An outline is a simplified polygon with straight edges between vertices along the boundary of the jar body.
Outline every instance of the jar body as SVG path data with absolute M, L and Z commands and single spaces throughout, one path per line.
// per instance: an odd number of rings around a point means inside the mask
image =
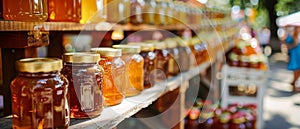
M 185 72 L 189 70 L 190 66 L 190 58 L 192 54 L 191 55 L 191 51 L 189 47 L 178 46 L 180 47 L 178 47 L 179 53 L 179 64 L 180 72 Z
M 7 20 L 29 21 L 46 21 L 48 17 L 48 8 L 47 1 L 45 0 L 25 0 L 21 1 L 17 0 L 3 0 L 3 11 L 4 19 Z
M 119 23 L 124 24 L 129 22 L 130 12 L 130 0 L 107 0 L 107 10 L 108 8 L 107 14 L 108 12 L 107 21 L 110 22 L 115 23 Z
M 143 23 L 147 24 L 154 25 L 155 21 L 154 14 L 155 16 L 156 4 L 155 0 L 145 0 L 145 7 L 143 8 L 143 12 L 142 16 L 143 20 Z
M 107 10 L 106 1 L 104 0 L 82 0 L 82 16 L 80 22 L 81 23 L 94 23 L 103 22 L 107 20 Z
M 65 63 L 61 73 L 68 79 L 69 83 L 70 105 L 70 117 L 73 118 L 88 118 L 95 117 L 100 115 L 103 109 L 103 98 L 101 90 L 101 88 L 103 77 L 103 70 L 94 63 Z
M 119 57 L 101 57 L 101 59 L 99 62 L 100 66 L 104 69 L 104 74 L 103 78 L 102 91 L 104 98 L 104 105 L 107 106 L 111 106 L 119 104 L 123 101 L 124 97 L 123 91 L 126 84 L 124 86 L 125 78 L 125 64 L 123 60 Z
M 131 0 L 130 7 L 131 8 L 130 11 L 130 23 L 135 25 L 140 24 L 144 23 L 143 22 L 142 13 L 144 6 L 145 6 L 143 2 L 138 0 Z
M 167 49 L 170 54 L 170 57 L 168 61 L 168 74 L 167 76 L 168 78 L 176 76 L 180 72 L 179 63 L 179 51 L 176 47 L 174 48 L 169 48 Z
M 68 22 L 79 22 L 81 18 L 81 0 L 48 0 L 48 6 L 49 16 L 48 20 L 51 21 Z
M 154 73 L 155 79 L 154 81 L 155 83 L 163 81 L 167 79 L 168 71 L 168 62 L 170 58 L 170 55 L 167 50 L 155 49 L 154 52 L 156 56 L 155 66 L 155 70 Z
M 167 3 L 165 2 L 159 1 L 161 2 L 156 2 L 157 4 L 156 8 L 156 12 L 154 16 L 155 16 L 155 24 L 158 25 L 163 25 L 167 24 L 166 17 L 167 17 L 166 14 L 167 7 Z
M 56 72 L 42 73 L 21 73 L 12 81 L 10 86 L 11 90 L 12 100 L 12 116 L 12 121 L 13 123 L 12 128 L 63 128 L 67 129 L 70 122 L 69 113 L 68 98 L 67 94 L 68 90 L 68 82 L 66 78 L 57 71 Z
M 148 88 L 152 87 L 154 79 L 155 79 L 155 77 L 153 73 L 150 72 L 153 72 L 155 69 L 155 64 L 156 56 L 154 52 L 150 51 L 141 51 L 140 54 L 144 59 L 144 87 L 145 89 Z
M 145 78 L 143 77 L 144 71 L 143 73 L 144 65 L 144 61 L 143 57 L 138 54 L 123 54 L 121 58 L 124 60 L 125 64 L 126 85 L 124 91 L 125 96 L 133 96 L 139 94 L 144 88 L 143 79 Z

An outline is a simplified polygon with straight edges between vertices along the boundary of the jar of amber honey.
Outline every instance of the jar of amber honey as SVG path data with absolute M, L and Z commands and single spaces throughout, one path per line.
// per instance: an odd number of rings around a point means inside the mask
M 154 85 L 153 82 L 155 77 L 153 73 L 152 73 L 155 69 L 155 64 L 156 56 L 154 52 L 154 44 L 147 43 L 129 43 L 129 45 L 137 45 L 141 47 L 141 52 L 139 54 L 143 57 L 144 61 L 144 89 L 146 89 L 152 87 Z
M 125 62 L 120 58 L 122 55 L 122 50 L 120 49 L 106 48 L 92 48 L 91 51 L 94 52 L 99 53 L 101 56 L 101 60 L 100 58 L 99 65 L 104 69 L 104 73 L 102 87 L 102 91 L 104 98 L 104 105 L 107 106 L 111 106 L 119 104 L 123 101 L 124 97 L 124 93 L 123 91 L 126 86 L 125 73 Z
M 7 20 L 30 21 L 46 21 L 48 17 L 48 5 L 46 0 L 4 0 L 0 1 L 3 2 L 3 11 L 4 19 Z
M 171 57 L 171 56 L 167 50 L 166 48 L 166 44 L 162 42 L 156 42 L 154 43 L 155 47 L 154 52 L 156 56 L 155 67 L 155 71 L 153 72 L 155 77 L 154 82 L 159 82 L 163 81 L 167 79 L 168 71 L 168 66 L 169 60 Z
M 48 20 L 51 21 L 68 22 L 79 22 L 81 19 L 81 0 L 48 0 L 48 12 L 49 16 Z
M 125 96 L 133 96 L 138 94 L 144 89 L 143 78 L 144 80 L 143 74 L 144 76 L 143 68 L 144 70 L 144 60 L 142 56 L 140 54 L 139 56 L 140 49 L 141 51 L 140 46 L 124 45 L 113 45 L 113 48 L 122 49 L 122 55 L 121 57 L 123 61 L 124 59 L 125 65 L 125 71 L 126 79 L 125 81 L 126 85 L 124 91 Z
M 179 45 L 178 44 L 179 58 L 179 64 L 180 72 L 185 72 L 189 70 L 190 69 L 191 59 L 196 57 L 191 57 L 193 56 L 190 48 L 188 45 L 188 42 L 185 41 L 180 39 L 181 38 L 178 37 L 174 38 Z
M 168 61 L 168 78 L 176 76 L 180 71 L 179 66 L 179 51 L 177 47 L 177 42 L 173 39 L 169 38 L 165 40 L 164 43 L 166 43 L 167 47 L 167 51 L 170 53 L 170 59 Z
M 32 129 L 45 128 L 68 128 L 70 122 L 69 115 L 68 96 L 67 98 L 68 86 L 68 80 L 59 72 L 62 68 L 62 62 L 60 59 L 52 58 L 29 58 L 25 59 L 22 59 L 16 62 L 16 66 L 19 73 L 13 80 L 10 85 L 12 98 L 12 121 L 13 123 L 12 128 L 18 129 L 21 128 L 28 128 Z
M 82 53 L 65 53 L 63 56 L 64 66 L 61 73 L 68 79 L 69 83 L 70 105 L 70 118 L 86 118 L 99 116 L 102 111 L 103 107 L 103 97 L 101 91 L 101 86 L 103 78 L 103 69 L 96 64 L 100 59 L 100 54 Z

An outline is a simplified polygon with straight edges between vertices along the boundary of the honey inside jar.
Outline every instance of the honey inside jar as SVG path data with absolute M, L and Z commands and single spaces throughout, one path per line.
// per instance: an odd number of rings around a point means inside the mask
M 18 76 L 11 82 L 12 108 L 12 121 L 13 123 L 12 128 L 16 129 L 23 128 L 33 129 L 34 128 L 68 128 L 70 122 L 69 115 L 68 96 L 67 98 L 68 86 L 68 80 L 59 72 L 62 68 L 62 62 L 60 59 L 52 58 L 28 58 L 17 61 L 16 66 L 19 72 Z
M 97 65 L 97 64 L 100 59 L 100 54 L 83 53 L 66 53 L 63 55 L 64 67 L 62 70 L 62 74 L 64 74 L 69 81 L 70 85 L 69 84 L 70 102 L 70 118 L 86 118 L 95 117 L 100 115 L 103 109 L 103 98 L 101 90 L 101 87 L 103 79 L 103 69 Z
M 123 101 L 124 97 L 123 90 L 126 84 L 124 84 L 125 80 L 125 64 L 123 60 L 119 57 L 123 54 L 121 49 L 103 48 L 92 48 L 91 51 L 94 52 L 99 53 L 101 56 L 101 61 L 100 59 L 99 64 L 104 70 L 104 74 L 103 78 L 102 91 L 104 98 L 104 105 L 107 106 L 111 106 L 119 104 Z
M 126 82 L 124 83 L 126 83 L 124 91 L 125 96 L 133 96 L 138 94 L 144 89 L 143 78 L 143 69 L 144 61 L 143 57 L 139 55 L 140 50 L 140 46 L 124 45 L 114 45 L 113 48 L 123 49 L 122 50 L 122 60 L 124 60 L 125 64 Z
M 129 45 L 137 45 L 141 47 L 141 52 L 139 53 L 144 59 L 144 89 L 146 89 L 152 87 L 154 85 L 153 83 L 155 76 L 151 73 L 155 70 L 155 66 L 156 56 L 154 52 L 153 53 L 154 49 L 154 44 L 149 43 L 145 43 L 142 42 L 138 43 L 129 43 Z

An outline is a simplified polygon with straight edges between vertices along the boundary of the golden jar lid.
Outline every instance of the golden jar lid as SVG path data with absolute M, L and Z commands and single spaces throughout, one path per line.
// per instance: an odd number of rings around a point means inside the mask
M 100 48 L 91 48 L 91 51 L 97 53 L 101 55 L 101 57 L 118 57 L 122 56 L 122 49 L 117 49 L 106 47 L 102 47 Z
M 128 43 L 128 45 L 139 46 L 141 47 L 141 51 L 154 51 L 154 44 L 152 43 L 147 43 L 140 42 L 136 43 Z
M 194 37 L 190 39 L 190 45 L 200 44 L 201 42 L 201 41 L 198 37 Z
M 167 48 L 176 48 L 177 47 L 177 43 L 175 39 L 174 39 L 169 38 L 165 40 L 165 42 L 167 46 Z
M 60 71 L 61 70 L 63 65 L 62 64 L 62 60 L 57 58 L 27 58 L 19 60 L 16 63 L 17 70 L 20 72 L 37 73 L 41 72 L 45 72 Z
M 140 53 L 141 49 L 141 47 L 140 46 L 128 45 L 114 45 L 111 47 L 118 49 L 122 49 L 122 54 L 136 53 Z
M 167 48 L 166 44 L 163 42 L 158 42 L 154 44 L 155 49 L 158 49 L 163 50 Z
M 85 53 L 77 52 L 79 53 L 74 52 L 76 53 L 65 53 L 63 56 L 63 60 L 64 62 L 75 63 L 95 63 L 99 61 L 100 59 L 100 54 L 92 53 Z

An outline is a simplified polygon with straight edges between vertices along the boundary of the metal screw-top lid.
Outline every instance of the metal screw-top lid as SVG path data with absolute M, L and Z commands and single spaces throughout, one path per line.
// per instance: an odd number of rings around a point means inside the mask
M 141 47 L 140 46 L 126 45 L 114 45 L 111 47 L 118 49 L 122 49 L 122 53 L 124 54 L 135 53 L 140 53 L 141 49 Z
M 57 58 L 25 58 L 27 59 L 22 59 L 16 62 L 16 66 L 18 71 L 21 72 L 35 73 L 44 72 L 60 71 L 61 70 L 63 65 L 62 64 L 62 60 Z
M 137 43 L 128 43 L 128 45 L 136 46 L 140 46 L 141 47 L 141 51 L 154 51 L 154 44 L 150 43 L 147 43 L 139 42 Z
M 99 61 L 100 59 L 100 54 L 92 53 L 86 53 L 76 52 L 78 53 L 74 52 L 76 53 L 65 53 L 63 56 L 63 60 L 64 62 L 75 63 L 95 63 Z
M 118 57 L 122 56 L 122 49 L 117 49 L 106 47 L 102 47 L 100 48 L 91 48 L 91 51 L 97 53 L 101 55 L 101 57 Z

